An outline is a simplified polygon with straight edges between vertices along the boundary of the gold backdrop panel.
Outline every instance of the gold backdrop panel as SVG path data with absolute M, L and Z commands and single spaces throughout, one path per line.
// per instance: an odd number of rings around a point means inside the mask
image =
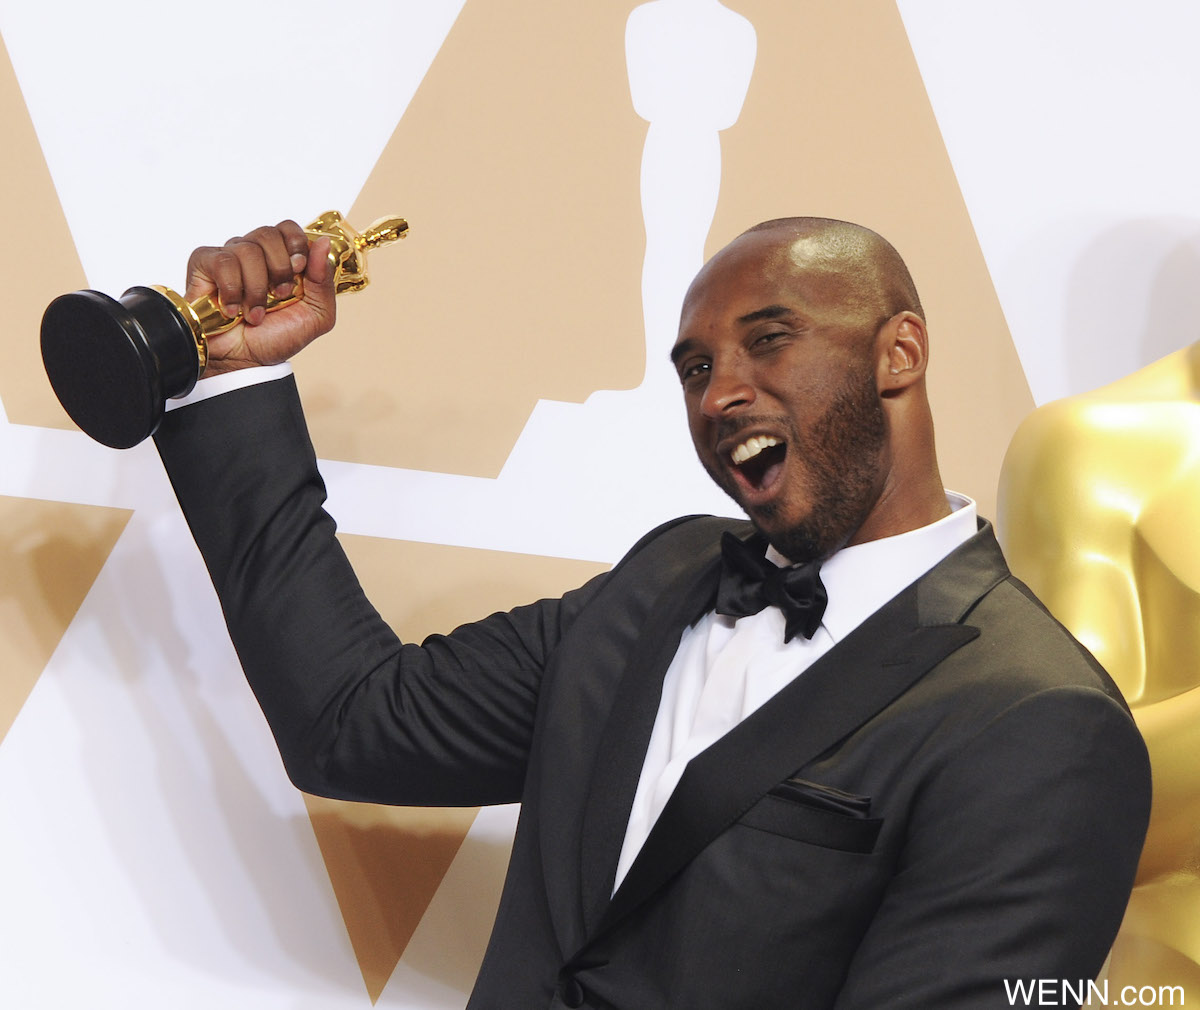
M 41 361 L 37 336 L 43 311 L 49 302 L 64 291 L 86 288 L 86 278 L 6 49 L 0 39 L 0 119 L 5 131 L 0 147 L 0 178 L 5 182 L 5 230 L 10 240 L 0 244 L 0 273 L 5 279 L 5 323 L 0 329 L 0 353 L 4 363 L 0 371 L 0 397 L 10 422 L 75 430 L 51 389 Z
M 376 1003 L 456 855 L 476 815 L 476 809 L 390 807 L 337 801 L 305 794 L 309 815 L 371 1003 Z
M 113 548 L 132 513 L 127 510 L 0 496 L 0 615 L 0 740 L 0 744 L 74 617 Z
M 640 278 L 644 242 L 638 177 L 645 125 L 632 110 L 624 61 L 624 23 L 633 3 L 564 4 L 555 0 L 493 0 L 466 4 L 349 215 L 365 221 L 403 206 L 413 228 L 402 255 L 373 260 L 372 288 L 354 303 L 339 304 L 339 329 L 301 355 L 296 366 L 313 435 L 326 458 L 490 477 L 497 475 L 539 397 L 581 402 L 593 391 L 638 386 L 645 368 Z

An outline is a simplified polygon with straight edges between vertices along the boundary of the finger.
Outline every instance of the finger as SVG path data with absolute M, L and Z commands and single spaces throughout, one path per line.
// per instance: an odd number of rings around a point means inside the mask
M 217 289 L 212 274 L 212 258 L 223 250 L 218 247 L 199 247 L 192 252 L 187 263 L 185 290 L 185 298 L 190 301 L 213 292 Z
M 308 257 L 308 264 L 304 275 L 303 302 L 324 321 L 322 325 L 323 331 L 332 328 L 336 316 L 335 295 L 336 272 L 330 260 L 331 241 L 328 237 L 323 236 L 312 243 Z
M 332 283 L 334 271 L 333 266 L 330 261 L 331 239 L 326 236 L 322 236 L 312 243 L 309 253 L 308 262 L 305 273 L 306 285 L 325 286 Z
M 258 325 L 265 316 L 268 290 L 270 281 L 265 252 L 261 244 L 247 237 L 237 237 L 227 242 L 224 248 L 235 258 L 240 269 L 242 290 L 241 309 L 245 321 L 251 325 Z M 228 316 L 230 307 L 224 300 L 224 292 L 217 283 L 222 293 L 222 303 Z
M 244 237 L 245 241 L 256 243 L 261 248 L 265 264 L 267 281 L 270 292 L 278 298 L 285 298 L 292 294 L 296 272 L 291 265 L 291 254 L 284 236 L 278 227 L 260 227 L 250 232 Z
M 309 253 L 309 237 L 299 224 L 292 220 L 286 220 L 280 222 L 277 226 L 288 252 L 293 275 L 299 276 L 305 272 Z
M 222 247 L 204 247 L 195 251 L 189 261 L 189 277 L 186 292 L 189 299 L 215 292 L 223 314 L 233 319 L 241 312 L 244 298 L 243 269 L 240 258 L 227 245 Z

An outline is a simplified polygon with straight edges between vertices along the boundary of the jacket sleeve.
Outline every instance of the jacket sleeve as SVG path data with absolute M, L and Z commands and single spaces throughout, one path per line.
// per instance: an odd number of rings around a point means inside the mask
M 274 734 L 290 779 L 304 791 L 345 799 L 424 805 L 473 805 L 514 801 L 520 798 L 542 670 L 556 642 L 605 576 L 568 595 L 497 615 L 418 644 L 402 644 L 365 597 L 335 536 L 335 523 L 324 510 L 325 493 L 292 377 L 225 394 L 168 414 L 154 439 L 180 503 L 208 568 L 244 671 Z

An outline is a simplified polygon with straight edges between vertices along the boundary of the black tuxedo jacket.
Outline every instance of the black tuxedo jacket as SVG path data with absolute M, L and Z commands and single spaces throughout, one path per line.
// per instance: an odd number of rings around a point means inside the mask
M 1091 979 L 1099 969 L 1122 916 L 1148 818 L 1149 774 L 1145 751 L 1127 710 L 1109 678 L 1008 572 L 989 527 L 900 594 L 748 719 L 692 761 L 620 888 L 612 895 L 614 871 L 666 669 L 684 628 L 712 606 L 722 530 L 750 531 L 747 524 L 708 516 L 678 520 L 647 535 L 613 570 L 566 596 L 496 615 L 417 645 L 400 643 L 366 601 L 336 541 L 293 382 L 285 380 L 232 393 L 170 414 L 155 438 L 217 588 L 235 645 L 295 784 L 314 793 L 375 802 L 445 805 L 521 801 L 521 815 L 497 921 L 470 1005 L 481 1010 L 579 1005 L 634 1010 L 729 1008 L 973 1008 L 1009 1006 L 1004 979 Z

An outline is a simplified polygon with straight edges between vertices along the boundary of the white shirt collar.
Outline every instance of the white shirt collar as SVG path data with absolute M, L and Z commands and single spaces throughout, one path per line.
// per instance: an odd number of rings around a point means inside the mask
M 976 533 L 978 508 L 972 498 L 947 490 L 946 495 L 951 514 L 928 525 L 897 535 L 843 548 L 822 565 L 820 574 L 830 599 L 821 624 L 837 642 L 841 640 L 869 616 Z M 772 547 L 768 547 L 767 558 L 782 566 L 789 562 Z

